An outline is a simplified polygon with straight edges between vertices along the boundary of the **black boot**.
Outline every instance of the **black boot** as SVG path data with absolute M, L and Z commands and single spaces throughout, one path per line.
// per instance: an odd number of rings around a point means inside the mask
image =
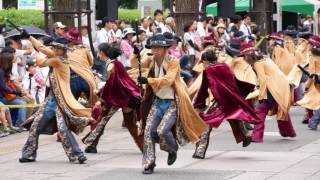
M 176 162 L 177 157 L 177 153 L 175 152 L 171 152 L 170 154 L 169 152 L 167 163 L 169 166 L 173 164 L 174 164 L 175 160 Z
M 87 159 L 86 156 L 83 155 L 78 157 L 79 164 L 83 164 Z
M 26 163 L 35 162 L 35 159 L 19 158 L 19 162 L 22 163 Z
M 154 170 L 154 168 L 156 165 L 155 164 L 151 164 L 149 167 L 145 168 L 144 169 L 142 173 L 145 174 L 153 174 Z
M 252 141 L 251 136 L 246 136 L 243 141 L 243 142 L 242 146 L 245 147 L 249 146 L 251 143 L 251 139 Z
M 94 146 L 87 146 L 85 149 L 85 153 L 97 153 L 97 148 Z

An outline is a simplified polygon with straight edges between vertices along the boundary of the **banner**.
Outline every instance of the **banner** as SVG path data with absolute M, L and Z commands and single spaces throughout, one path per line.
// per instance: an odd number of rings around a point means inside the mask
M 44 0 L 18 0 L 18 10 L 44 10 Z

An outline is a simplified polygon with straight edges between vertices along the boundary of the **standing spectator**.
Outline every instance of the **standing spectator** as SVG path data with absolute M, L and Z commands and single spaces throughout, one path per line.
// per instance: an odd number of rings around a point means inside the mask
M 160 30 L 158 31 L 162 33 L 166 32 L 166 28 L 163 22 L 164 21 L 163 18 L 163 11 L 159 9 L 156 9 L 154 13 L 155 21 L 154 21 L 157 26 L 157 28 Z
M 196 56 L 196 51 L 200 51 L 200 47 L 196 44 L 195 35 L 194 33 L 195 29 L 194 22 L 189 22 L 189 23 L 185 25 L 184 30 L 184 41 L 185 45 L 186 53 L 189 57 L 189 61 L 191 62 L 195 62 L 196 59 L 195 54 Z
M 251 36 L 252 32 L 251 29 L 250 25 L 251 27 L 251 17 L 248 15 L 246 15 L 246 17 L 245 15 L 242 23 L 240 27 L 240 31 L 241 31 L 245 34 L 243 35 L 250 36 Z
M 101 43 L 113 43 L 115 40 L 115 33 L 112 28 L 113 28 L 114 23 L 115 22 L 107 17 L 105 17 L 104 19 L 103 17 L 102 24 L 103 28 L 101 28 L 101 30 L 97 32 L 97 37 L 96 42 L 98 47 Z
M 151 31 L 150 30 L 150 26 L 151 22 L 150 24 L 149 21 L 147 17 L 145 17 L 141 19 L 141 25 L 140 29 L 146 32 L 147 37 L 151 37 L 152 35 Z
M 235 15 L 232 19 L 232 24 L 230 30 L 230 36 L 233 37 L 234 37 L 234 34 L 238 32 L 240 29 L 240 27 L 242 23 L 242 17 L 239 15 Z
M 226 31 L 226 27 L 225 24 L 218 24 L 216 28 L 217 28 L 217 37 L 216 37 L 218 41 L 218 46 L 220 47 L 224 47 L 227 43 L 229 41 L 229 37 Z
M 123 64 L 126 69 L 130 69 L 131 68 L 130 57 L 130 56 L 133 52 L 133 48 L 132 43 L 133 45 L 132 39 L 136 32 L 131 28 L 128 28 L 124 29 L 123 39 L 121 41 L 120 46 L 122 53 L 121 57 L 120 58 L 121 63 Z
M 22 105 L 26 104 L 26 102 L 17 98 L 16 95 L 20 96 L 25 95 L 25 93 L 15 89 L 14 85 L 11 80 L 10 82 L 10 77 L 12 69 L 13 59 L 14 61 L 14 56 L 12 53 L 2 52 L 0 55 L 0 102 L 1 102 L 6 105 Z M 15 124 L 20 124 L 24 121 L 26 120 L 26 108 L 19 108 L 18 111 L 18 122 Z M 9 87 L 8 85 L 10 85 L 10 89 Z
M 151 36 L 152 36 L 157 33 L 159 32 L 157 28 L 157 26 L 155 22 L 152 22 L 150 25 L 149 29 L 150 29 Z
M 303 26 L 305 26 L 309 28 L 311 34 L 312 33 L 313 35 L 313 20 L 312 16 L 307 16 L 306 20 L 303 22 Z
M 207 24 L 207 18 L 208 17 L 205 16 L 201 17 L 197 24 L 197 31 L 200 36 L 202 41 L 204 40 L 204 36 L 205 38 L 207 34 L 206 32 Z
M 166 29 L 165 32 L 168 32 L 172 34 L 173 35 L 175 35 L 175 30 L 176 26 L 175 19 L 172 17 L 167 17 L 165 23 L 167 24 L 165 25 Z
M 65 30 L 66 26 L 61 23 L 63 22 L 57 22 L 53 24 L 53 30 L 51 34 L 51 38 L 54 40 L 58 38 L 62 37 L 63 34 Z
M 147 39 L 147 35 L 145 31 L 141 29 L 138 31 L 139 39 L 140 43 L 141 41 L 142 47 L 143 48 L 145 48 L 146 43 Z
M 117 39 L 121 39 L 123 34 L 123 31 L 126 26 L 126 25 L 125 21 L 121 20 L 116 20 L 116 24 L 115 22 L 114 27 L 113 29 L 115 33 L 115 36 Z

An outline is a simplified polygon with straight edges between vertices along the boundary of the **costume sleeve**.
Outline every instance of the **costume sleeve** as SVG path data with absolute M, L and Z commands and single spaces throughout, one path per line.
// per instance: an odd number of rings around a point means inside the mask
M 174 82 L 177 76 L 179 76 L 180 71 L 180 67 L 179 60 L 175 59 L 168 63 L 168 68 L 167 73 L 165 76 L 158 78 L 148 78 L 148 82 L 156 93 L 157 92 L 162 88 L 165 87 L 171 87 Z
M 206 106 L 206 100 L 209 96 L 208 89 L 209 87 L 207 75 L 206 71 L 203 71 L 203 77 L 201 85 L 194 102 L 194 108 L 200 109 L 204 109 Z
M 46 55 L 46 56 L 50 58 L 53 57 L 54 57 L 55 53 L 49 48 L 45 46 L 39 41 L 33 37 L 31 35 L 30 37 L 30 41 L 34 47 L 34 48 L 40 52 L 41 52 Z
M 150 58 L 147 56 L 143 58 L 141 58 L 141 68 L 149 68 L 150 62 L 152 62 L 151 58 Z M 136 55 L 132 53 L 131 58 L 130 56 L 131 66 L 133 68 L 138 68 L 138 59 Z
M 88 49 L 86 49 L 86 51 L 88 62 L 90 66 L 93 66 L 94 64 L 93 58 Z
M 266 83 L 267 79 L 264 69 L 264 63 L 266 63 L 266 61 L 259 61 L 261 62 L 257 62 L 254 64 L 254 68 L 256 72 L 258 77 L 259 87 L 259 91 L 260 97 L 261 97 L 267 93 L 266 90 L 267 92 L 267 85 Z
M 61 63 L 59 59 L 55 57 L 53 58 L 42 58 L 39 56 L 37 56 L 36 59 L 36 65 L 40 67 L 40 68 L 42 67 L 46 67 L 50 66 L 56 68 L 58 68 L 59 67 Z

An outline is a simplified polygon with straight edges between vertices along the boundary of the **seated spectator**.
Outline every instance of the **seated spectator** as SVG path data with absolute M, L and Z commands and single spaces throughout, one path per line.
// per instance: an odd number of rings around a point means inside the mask
M 12 70 L 12 66 L 14 58 L 14 55 L 10 53 L 2 52 L 0 55 L 0 100 L 3 104 L 10 105 L 22 105 L 26 104 L 26 102 L 17 98 L 17 96 L 22 96 L 26 94 L 27 93 L 17 90 L 13 83 L 10 79 L 11 72 Z M 20 124 L 24 121 L 26 120 L 26 108 L 19 108 L 18 111 L 18 117 L 17 121 L 19 121 L 15 124 Z

